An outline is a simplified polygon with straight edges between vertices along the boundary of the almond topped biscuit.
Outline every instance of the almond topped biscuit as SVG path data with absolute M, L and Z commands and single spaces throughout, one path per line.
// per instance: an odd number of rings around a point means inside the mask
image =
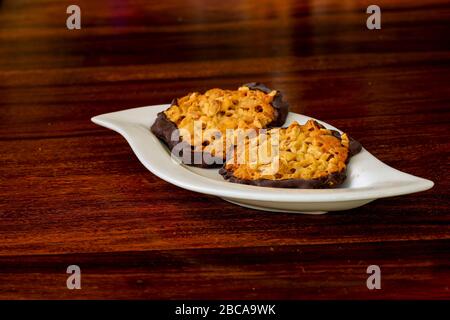
M 183 163 L 204 167 L 221 166 L 226 158 L 227 144 L 227 138 L 233 145 L 234 137 L 226 137 L 228 130 L 245 129 L 259 129 L 283 125 L 288 112 L 288 105 L 283 101 L 280 91 L 272 90 L 259 83 L 248 83 L 235 90 L 211 89 L 202 94 L 195 92 L 174 100 L 168 109 L 160 113 L 151 128 L 152 132 L 166 143 L 171 151 L 182 159 Z
M 310 120 L 304 126 L 294 122 L 287 128 L 272 129 L 265 132 L 261 130 L 260 134 L 255 137 L 247 138 L 243 147 L 236 149 L 232 158 L 228 160 L 220 172 L 226 180 L 231 182 L 270 187 L 293 188 L 329 188 L 336 187 L 346 179 L 346 167 L 350 157 L 361 150 L 361 145 L 346 135 L 333 130 L 328 130 L 314 120 Z

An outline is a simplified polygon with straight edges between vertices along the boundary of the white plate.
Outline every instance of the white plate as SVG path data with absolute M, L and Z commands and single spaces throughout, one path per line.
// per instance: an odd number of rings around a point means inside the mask
M 430 189 L 435 184 L 431 181 L 401 172 L 383 163 L 363 148 L 361 152 L 352 158 L 348 166 L 346 182 L 340 188 L 332 189 L 286 189 L 251 186 L 226 182 L 218 172 L 218 169 L 202 169 L 178 164 L 173 161 L 168 150 L 149 130 L 159 112 L 165 109 L 170 105 L 157 105 L 131 109 L 101 115 L 91 118 L 94 123 L 116 131 L 126 139 L 142 164 L 155 175 L 177 186 L 197 192 L 217 196 L 236 204 L 247 207 L 262 210 L 283 212 L 320 213 L 356 208 L 379 198 L 402 195 Z M 295 120 L 304 124 L 310 117 L 290 112 L 288 116 L 285 126 Z M 328 128 L 339 130 L 332 126 L 319 121 Z

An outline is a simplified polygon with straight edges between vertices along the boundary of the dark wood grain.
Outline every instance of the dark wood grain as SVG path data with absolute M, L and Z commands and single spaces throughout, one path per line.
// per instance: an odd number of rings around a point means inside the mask
M 65 26 L 67 1 L 2 0 L 0 8 L 0 298 L 13 299 L 46 298 L 129 298 L 150 299 L 173 298 L 282 299 L 398 299 L 405 298 L 450 299 L 450 182 L 449 175 L 450 153 L 449 128 L 450 118 L 450 4 L 446 0 L 414 1 L 377 1 L 382 10 L 382 30 L 370 31 L 365 28 L 367 1 L 177 1 L 75 1 L 82 9 L 82 30 L 68 31 Z M 318 216 L 268 213 L 238 207 L 213 197 L 182 190 L 155 177 L 141 165 L 121 136 L 90 123 L 91 116 L 128 108 L 169 102 L 173 97 L 213 87 L 232 88 L 249 81 L 261 81 L 282 91 L 294 110 L 324 120 L 350 133 L 378 158 L 400 170 L 435 181 L 435 187 L 428 192 L 379 200 L 357 209 Z M 382 291 L 366 289 L 366 267 L 372 263 L 382 267 Z M 66 289 L 66 266 L 76 264 L 82 268 L 82 290 Z

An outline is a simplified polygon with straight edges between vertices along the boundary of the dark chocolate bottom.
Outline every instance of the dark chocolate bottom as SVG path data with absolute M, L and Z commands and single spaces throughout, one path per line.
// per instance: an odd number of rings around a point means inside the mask
M 157 114 L 157 118 L 151 128 L 151 132 L 154 134 L 167 145 L 173 156 L 184 164 L 204 168 L 218 168 L 223 166 L 224 160 L 221 158 L 214 157 L 208 153 L 204 152 L 199 152 L 193 151 L 191 145 L 182 141 L 176 124 L 169 120 L 163 111 Z M 208 158 L 208 161 L 204 160 Z
M 230 182 L 235 183 L 258 186 L 264 187 L 285 188 L 312 189 L 319 189 L 332 188 L 337 186 L 341 184 L 345 181 L 346 177 L 346 172 L 344 171 L 337 173 L 332 174 L 323 178 L 307 180 L 305 179 L 291 179 L 277 180 L 263 179 L 249 180 L 236 178 L 231 171 L 227 171 L 225 168 L 221 168 L 219 172 L 223 177 L 226 180 Z

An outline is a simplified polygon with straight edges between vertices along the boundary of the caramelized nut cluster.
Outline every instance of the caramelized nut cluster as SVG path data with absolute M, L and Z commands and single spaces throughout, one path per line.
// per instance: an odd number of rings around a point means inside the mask
M 232 172 L 234 177 L 245 180 L 267 179 L 271 180 L 300 179 L 308 180 L 317 179 L 341 172 L 346 169 L 346 163 L 349 156 L 349 139 L 346 134 L 342 134 L 340 139 L 334 135 L 332 131 L 324 128 L 315 121 L 309 120 L 304 126 L 294 122 L 286 128 L 267 130 L 267 138 L 262 146 L 258 137 L 247 139 L 245 148 L 237 149 L 233 158 L 226 163 L 225 169 Z M 255 162 L 249 158 L 251 154 L 257 154 L 261 152 L 254 148 L 267 148 L 267 142 L 274 133 L 278 135 L 279 139 L 278 143 L 270 143 L 268 147 L 273 149 L 266 152 L 271 155 L 269 159 L 258 157 Z M 245 161 L 237 161 L 244 151 Z
M 189 143 L 194 151 L 203 152 L 208 152 L 214 156 L 220 153 L 225 159 L 226 133 L 226 129 L 255 129 L 264 128 L 274 120 L 277 116 L 277 112 L 271 104 L 277 92 L 274 90 L 267 94 L 258 90 L 252 90 L 245 86 L 241 86 L 238 90 L 233 90 L 211 89 L 202 94 L 195 92 L 178 99 L 175 104 L 168 108 L 165 112 L 166 117 L 176 125 L 180 131 L 181 139 Z M 200 125 L 201 130 L 197 130 Z M 209 134 L 204 134 L 206 130 Z

